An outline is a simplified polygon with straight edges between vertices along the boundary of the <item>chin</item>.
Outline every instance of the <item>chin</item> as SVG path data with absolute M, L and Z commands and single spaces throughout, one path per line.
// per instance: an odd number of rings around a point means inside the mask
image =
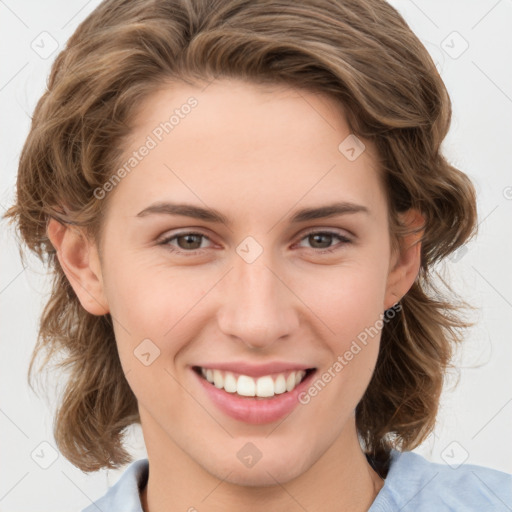
M 206 470 L 217 478 L 231 484 L 249 487 L 272 486 L 279 484 L 284 484 L 294 479 L 304 472 L 306 468 L 296 463 L 291 463 L 283 461 L 283 457 L 274 454 L 274 460 L 267 459 L 265 462 L 263 456 L 253 467 L 244 467 L 242 463 L 236 461 L 235 465 L 231 460 L 229 464 L 223 465 L 222 469 L 205 467 Z

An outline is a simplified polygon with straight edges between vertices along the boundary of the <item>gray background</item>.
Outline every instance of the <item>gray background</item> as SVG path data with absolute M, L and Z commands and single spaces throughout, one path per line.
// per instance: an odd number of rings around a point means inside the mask
M 478 238 L 445 263 L 444 270 L 464 298 L 478 308 L 474 313 L 475 324 L 457 357 L 461 378 L 456 388 L 456 373 L 448 375 L 434 435 L 415 451 L 433 461 L 449 464 L 455 469 L 460 463 L 484 465 L 512 473 L 512 393 L 511 360 L 512 275 L 509 268 L 512 257 L 511 227 L 512 213 L 512 65 L 511 0 L 453 1 L 428 1 L 393 0 L 392 4 L 399 10 L 432 55 L 450 92 L 453 104 L 453 119 L 451 129 L 443 147 L 452 164 L 463 170 L 473 179 L 479 194 L 480 232 Z M 54 399 L 35 396 L 26 384 L 27 366 L 36 338 L 39 315 L 48 292 L 45 270 L 34 257 L 29 260 L 28 269 L 22 266 L 11 230 L 3 221 L 0 225 L 0 366 L 0 512 L 79 511 L 104 493 L 119 477 L 122 471 L 102 471 L 88 476 L 75 468 L 56 451 L 51 431 Z M 13 202 L 18 158 L 30 124 L 30 115 L 44 89 L 50 65 L 78 24 L 98 5 L 98 1 L 28 1 L 0 0 L 0 102 L 3 121 L 0 126 L 0 212 Z M 134 428 L 129 442 L 136 459 L 145 455 L 140 430 Z

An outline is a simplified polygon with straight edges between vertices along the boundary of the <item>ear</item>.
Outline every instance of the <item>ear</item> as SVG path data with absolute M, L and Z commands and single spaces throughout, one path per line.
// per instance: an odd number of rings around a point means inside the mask
M 84 309 L 94 315 L 104 315 L 110 311 L 104 294 L 104 289 L 101 271 L 101 267 L 96 245 L 90 241 L 80 229 L 75 226 L 64 224 L 52 218 L 47 224 L 47 235 L 57 252 L 57 256 L 61 266 Z
M 406 212 L 399 215 L 400 220 L 409 230 L 414 231 L 402 237 L 399 241 L 399 247 L 392 256 L 388 275 L 384 305 L 384 309 L 390 308 L 402 298 L 412 286 L 419 272 L 421 261 L 421 244 L 420 240 L 424 232 L 424 218 L 418 210 L 411 209 Z

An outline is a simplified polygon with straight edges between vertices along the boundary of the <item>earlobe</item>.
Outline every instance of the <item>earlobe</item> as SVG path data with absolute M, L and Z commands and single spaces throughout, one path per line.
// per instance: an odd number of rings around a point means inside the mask
M 387 309 L 391 307 L 401 299 L 406 294 L 413 284 L 419 272 L 421 264 L 421 239 L 424 233 L 424 218 L 418 210 L 412 209 L 400 215 L 402 223 L 407 226 L 410 233 L 401 238 L 398 251 L 388 275 L 384 308 Z
M 81 304 L 90 313 L 96 315 L 108 314 L 109 310 L 105 297 L 100 265 L 96 248 L 79 228 L 71 225 L 63 224 L 52 218 L 47 224 L 47 235 L 57 252 L 58 260 Z

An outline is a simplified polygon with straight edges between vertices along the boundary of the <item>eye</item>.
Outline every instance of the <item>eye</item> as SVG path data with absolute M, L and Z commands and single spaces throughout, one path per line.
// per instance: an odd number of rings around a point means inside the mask
M 175 252 L 179 254 L 187 253 L 187 255 L 194 255 L 196 250 L 202 250 L 202 239 L 210 240 L 204 234 L 193 232 L 182 232 L 165 238 L 159 242 L 159 245 L 164 245 L 168 247 L 171 252 Z M 175 240 L 177 244 L 177 250 L 175 245 L 171 244 Z
M 347 237 L 339 233 L 331 231 L 312 231 L 307 234 L 300 240 L 302 241 L 306 240 L 311 244 L 316 253 L 331 253 L 341 248 L 342 245 L 351 243 L 351 240 Z M 331 245 L 333 239 L 337 239 L 341 242 L 333 247 Z
M 195 255 L 203 249 L 207 248 L 201 243 L 205 240 L 211 240 L 205 235 L 198 232 L 183 232 L 166 237 L 157 243 L 164 246 L 173 253 L 189 256 Z M 313 231 L 306 234 L 300 241 L 305 241 L 310 244 L 310 248 L 317 254 L 331 253 L 340 249 L 344 245 L 352 242 L 349 238 L 337 232 L 329 231 Z M 333 247 L 332 244 L 335 239 L 340 242 Z M 299 244 L 298 247 L 305 247 Z

